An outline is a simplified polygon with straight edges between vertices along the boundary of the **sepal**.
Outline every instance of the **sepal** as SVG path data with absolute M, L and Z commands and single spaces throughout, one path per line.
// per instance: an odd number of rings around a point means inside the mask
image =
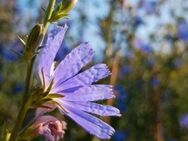
M 28 37 L 27 36 L 23 36 L 17 35 L 17 37 L 24 47 L 25 47 L 27 40 Z

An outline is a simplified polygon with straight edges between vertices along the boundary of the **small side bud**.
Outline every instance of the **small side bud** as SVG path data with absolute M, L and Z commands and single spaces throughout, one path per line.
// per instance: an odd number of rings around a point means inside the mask
M 70 12 L 70 10 L 72 10 L 75 6 L 77 2 L 77 0 L 62 0 L 62 11 L 66 12 Z
M 28 60 L 32 59 L 32 57 L 36 54 L 38 46 L 39 46 L 42 39 L 44 35 L 43 34 L 43 26 L 40 24 L 38 24 L 34 26 L 31 31 L 27 39 L 27 41 L 25 45 L 24 56 L 25 59 Z
M 38 24 L 34 26 L 29 35 L 27 41 L 26 46 L 28 49 L 29 50 L 36 50 L 31 47 L 34 47 L 39 44 L 39 43 L 41 40 L 42 31 L 43 27 L 41 24 Z
M 62 0 L 62 2 L 58 4 L 57 8 L 56 8 L 52 14 L 52 16 L 50 20 L 48 21 L 52 22 L 55 22 L 59 20 L 67 17 L 69 13 L 75 6 L 77 2 L 77 0 Z
M 46 140 L 51 141 L 56 141 L 62 139 L 64 136 L 66 127 L 66 123 L 65 122 L 60 120 L 55 117 L 48 115 L 44 115 L 46 116 L 39 116 L 39 117 L 35 119 L 34 123 L 27 129 L 29 130 L 24 131 L 21 135 L 22 139 L 27 140 L 31 140 L 37 136 L 41 135 L 45 137 Z

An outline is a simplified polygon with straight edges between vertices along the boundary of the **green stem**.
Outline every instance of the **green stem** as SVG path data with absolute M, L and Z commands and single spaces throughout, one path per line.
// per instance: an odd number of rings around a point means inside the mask
M 16 141 L 17 139 L 18 134 L 19 130 L 21 127 L 26 114 L 29 108 L 30 104 L 30 91 L 33 80 L 33 68 L 36 56 L 32 58 L 32 59 L 28 64 L 27 68 L 26 83 L 25 89 L 22 101 L 22 104 L 20 109 L 16 120 L 16 124 L 15 124 L 10 137 L 9 141 Z M 50 0 L 47 11 L 46 16 L 44 22 L 43 37 L 40 44 L 36 45 L 36 46 L 40 46 L 40 45 L 42 42 L 47 29 L 49 25 L 49 19 L 51 18 L 54 8 L 56 0 Z
M 34 63 L 35 57 L 32 58 L 34 59 L 30 60 L 32 61 L 28 63 L 27 70 L 26 81 L 25 79 L 26 84 L 23 97 L 22 102 L 22 103 L 18 116 L 16 120 L 16 123 L 14 127 L 11 135 L 9 141 L 14 141 L 14 140 L 16 141 L 17 135 L 22 124 L 24 119 L 29 106 L 29 93 L 31 86 L 33 78 L 33 71 L 32 71 Z
M 44 28 L 43 32 L 46 32 L 47 29 L 49 24 L 49 21 L 51 17 L 55 6 L 56 0 L 50 0 L 47 10 L 46 16 L 44 20 Z

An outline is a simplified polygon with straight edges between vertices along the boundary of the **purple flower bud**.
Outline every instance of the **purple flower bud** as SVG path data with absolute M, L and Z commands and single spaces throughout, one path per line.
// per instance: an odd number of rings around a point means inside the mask
M 41 135 L 45 137 L 47 139 L 45 140 L 52 141 L 56 141 L 62 138 L 63 138 L 65 132 L 64 131 L 66 128 L 66 123 L 63 121 L 61 121 L 56 118 L 52 116 L 42 116 L 38 117 L 32 126 L 32 128 L 33 128 L 36 135 Z

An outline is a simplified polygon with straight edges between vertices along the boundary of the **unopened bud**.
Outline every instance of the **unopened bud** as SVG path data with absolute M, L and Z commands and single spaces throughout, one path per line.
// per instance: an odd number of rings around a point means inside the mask
M 62 0 L 62 8 L 63 12 L 68 12 L 74 8 L 77 2 L 77 0 Z
M 41 24 L 38 24 L 34 26 L 29 35 L 27 41 L 26 46 L 26 50 L 35 51 L 35 50 L 37 46 L 37 44 L 38 46 L 42 38 L 42 30 L 43 28 Z
M 27 60 L 31 60 L 35 55 L 37 51 L 38 45 L 39 47 L 44 35 L 43 34 L 43 26 L 40 24 L 38 24 L 34 26 L 31 31 L 27 39 L 25 46 L 24 54 L 22 55 L 24 55 L 23 58 Z
M 36 131 L 35 133 L 39 133 L 37 134 L 42 135 L 47 139 L 45 140 L 53 141 L 58 140 L 62 138 L 63 138 L 65 131 L 64 131 L 66 128 L 66 123 L 63 121 L 61 121 L 56 118 L 52 116 L 40 116 L 40 117 L 36 119 L 35 123 L 33 124 L 33 128 L 37 130 Z
M 51 19 L 50 17 L 49 22 L 55 22 L 68 16 L 69 12 L 74 8 L 77 2 L 77 0 L 62 0 L 61 4 L 60 2 L 59 4 L 56 8 L 52 14 Z

